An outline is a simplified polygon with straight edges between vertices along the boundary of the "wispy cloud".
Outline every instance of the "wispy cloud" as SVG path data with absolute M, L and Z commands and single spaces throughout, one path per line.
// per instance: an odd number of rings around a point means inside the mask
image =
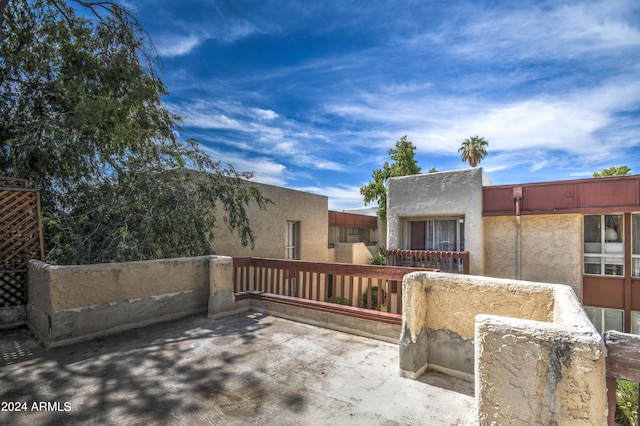
M 603 145 L 601 132 L 613 123 L 617 112 L 636 107 L 640 96 L 640 83 L 622 80 L 608 83 L 598 87 L 576 88 L 572 92 L 559 95 L 548 94 L 528 97 L 509 102 L 488 101 L 449 95 L 434 95 L 423 98 L 405 99 L 397 96 L 367 95 L 351 103 L 330 105 L 328 111 L 339 116 L 344 120 L 360 120 L 380 123 L 381 127 L 402 129 L 411 135 L 419 148 L 442 153 L 451 152 L 459 147 L 462 140 L 472 135 L 479 134 L 491 139 L 491 148 L 495 150 L 520 152 L 532 148 L 561 150 L 577 154 L 591 155 L 595 152 L 611 151 L 618 148 L 615 140 Z
M 265 120 L 272 120 L 278 118 L 279 116 L 277 113 L 271 110 L 267 110 L 259 108 L 252 108 L 251 110 L 253 111 L 258 118 Z
M 555 7 L 542 3 L 528 4 L 524 2 L 513 8 L 487 8 L 475 7 L 466 24 L 457 26 L 442 25 L 435 31 L 429 31 L 415 36 L 408 41 L 414 46 L 437 43 L 445 44 L 452 42 L 449 52 L 456 55 L 478 58 L 484 61 L 500 58 L 507 58 L 511 61 L 536 58 L 553 59 L 570 57 L 600 50 L 640 45 L 640 31 L 637 21 L 633 21 L 629 9 L 638 8 L 632 1 L 594 1 L 592 2 L 572 2 L 560 4 Z
M 203 145 L 202 149 L 210 155 L 212 159 L 221 160 L 225 164 L 231 164 L 237 171 L 247 171 L 253 173 L 252 181 L 274 185 L 284 185 L 287 181 L 287 171 L 286 166 L 268 158 L 262 157 L 253 158 L 249 159 L 243 156 L 228 152 L 223 152 Z
M 187 105 L 172 105 L 172 109 L 184 117 L 184 126 L 206 131 L 214 131 L 218 130 L 233 131 L 236 135 L 233 139 L 225 138 L 226 143 L 244 151 L 250 157 L 268 156 L 307 167 L 311 169 L 341 171 L 345 170 L 344 165 L 318 154 L 323 150 L 321 146 L 315 146 L 307 142 L 322 140 L 323 136 L 313 133 L 304 132 L 304 126 L 289 120 L 279 120 L 279 114 L 272 110 L 255 107 L 249 107 L 239 103 L 219 102 L 213 102 L 202 100 L 196 100 Z M 207 134 L 200 134 L 206 138 Z
M 351 208 L 362 204 L 362 197 L 359 192 L 359 186 L 347 185 L 339 185 L 335 186 L 302 186 L 293 188 L 301 191 L 313 193 L 320 195 L 324 195 L 329 197 L 329 209 L 340 211 Z
M 246 20 L 243 19 L 239 20 L 230 20 L 226 22 L 220 27 L 215 30 L 212 35 L 215 39 L 224 43 L 232 43 L 250 36 L 257 34 L 264 34 L 270 32 L 267 29 L 258 27 Z
M 303 4 L 297 1 L 260 2 L 247 9 L 231 3 L 198 1 L 183 6 L 167 0 L 142 1 L 135 4 L 151 25 L 149 29 L 167 63 L 168 106 L 185 118 L 182 136 L 196 136 L 206 148 L 243 170 L 255 170 L 257 180 L 329 195 L 333 208 L 361 207 L 359 189 L 388 158 L 387 151 L 404 134 L 416 144 L 423 171 L 435 165 L 440 171 L 465 167 L 457 151 L 463 139 L 476 134 L 489 139 L 489 156 L 480 163 L 495 182 L 549 180 L 591 175 L 594 170 L 625 163 L 640 173 L 640 63 L 640 5 L 634 0 L 594 0 L 494 2 L 486 1 L 434 2 L 315 2 Z
M 178 56 L 190 53 L 192 49 L 201 43 L 201 39 L 194 35 L 183 36 L 173 35 L 172 36 L 158 37 L 156 40 L 156 48 L 161 57 L 171 57 Z

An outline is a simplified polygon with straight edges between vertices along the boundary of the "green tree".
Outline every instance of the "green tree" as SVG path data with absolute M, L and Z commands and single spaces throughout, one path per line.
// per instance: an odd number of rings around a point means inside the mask
M 631 169 L 627 166 L 622 166 L 618 167 L 614 167 L 616 166 L 605 169 L 604 169 L 600 172 L 594 172 L 593 177 L 600 177 L 613 176 L 626 175 L 631 173 Z
M 268 201 L 245 181 L 252 176 L 214 161 L 193 141 L 179 141 L 175 131 L 180 118 L 168 110 L 161 97 L 168 93 L 156 71 L 157 57 L 145 31 L 128 11 L 112 2 L 75 1 L 76 5 L 84 7 L 89 18 L 81 16 L 64 0 L 0 0 L 0 175 L 28 179 L 41 193 L 46 250 L 49 261 L 61 263 L 84 263 L 148 259 L 158 257 L 209 254 L 218 210 L 222 210 L 225 224 L 238 234 L 243 244 L 254 243 L 245 208 L 253 202 L 263 208 Z M 185 167 L 197 170 L 197 174 L 181 172 Z
M 395 148 L 389 149 L 388 153 L 393 162 L 390 164 L 386 161 L 381 169 L 374 170 L 372 176 L 374 180 L 359 189 L 364 198 L 365 206 L 376 200 L 378 204 L 378 214 L 382 220 L 386 220 L 386 213 L 387 209 L 386 202 L 386 183 L 389 178 L 411 175 L 420 173 L 421 169 L 417 164 L 415 157 L 416 148 L 412 142 L 407 140 L 406 135 L 396 142 Z
M 471 167 L 476 167 L 487 155 L 487 151 L 488 141 L 481 137 L 477 136 L 472 136 L 472 137 L 465 139 L 462 144 L 458 151 L 461 155 L 462 162 L 466 162 L 468 161 Z

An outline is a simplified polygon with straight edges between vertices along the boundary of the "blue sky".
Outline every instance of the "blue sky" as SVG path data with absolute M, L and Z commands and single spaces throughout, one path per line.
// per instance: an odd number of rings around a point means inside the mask
M 165 99 L 170 109 L 184 117 L 180 138 L 196 137 L 214 158 L 255 174 L 255 181 L 326 195 L 332 210 L 363 207 L 359 189 L 371 179 L 371 173 L 389 159 L 388 150 L 404 135 L 417 146 L 417 160 L 424 173 L 434 166 L 440 171 L 466 168 L 457 151 L 464 139 L 477 134 L 489 140 L 488 156 L 480 163 L 495 185 L 588 177 L 606 167 L 625 165 L 640 174 L 640 4 L 637 0 L 571 1 L 366 1 L 238 0 L 218 1 L 130 0 L 123 4 L 133 11 L 152 38 L 162 58 L 163 68 L 161 75 L 171 94 Z

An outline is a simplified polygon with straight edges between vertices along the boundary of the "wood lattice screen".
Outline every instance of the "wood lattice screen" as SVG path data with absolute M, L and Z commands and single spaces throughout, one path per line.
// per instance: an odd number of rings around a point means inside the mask
M 24 305 L 27 301 L 26 279 L 27 275 L 27 262 L 32 259 L 44 259 L 40 213 L 40 207 L 39 194 L 37 190 L 27 188 L 27 180 L 0 177 L 0 307 L 6 307 Z

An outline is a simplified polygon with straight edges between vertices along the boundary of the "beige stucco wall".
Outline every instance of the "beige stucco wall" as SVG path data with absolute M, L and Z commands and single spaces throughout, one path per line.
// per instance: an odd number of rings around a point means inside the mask
M 474 379 L 477 404 L 477 420 L 479 425 L 530 424 L 606 424 L 607 407 L 606 388 L 606 349 L 602 339 L 588 319 L 573 290 L 565 285 L 452 274 L 419 272 L 406 275 L 403 281 L 403 319 L 400 343 L 400 374 L 415 379 L 429 368 Z
M 581 230 L 582 214 L 557 214 L 555 215 L 533 215 L 521 216 L 521 280 L 567 284 L 571 286 L 581 301 L 582 293 L 582 234 Z M 516 278 L 516 220 L 514 216 L 499 216 L 495 217 L 483 217 L 484 229 L 485 275 L 502 278 Z
M 257 205 L 253 204 L 246 210 L 250 220 L 250 226 L 255 236 L 255 245 L 253 249 L 249 246 L 243 247 L 237 235 L 232 233 L 223 225 L 222 210 L 218 208 L 220 225 L 217 229 L 212 246 L 216 254 L 234 257 L 252 257 L 285 258 L 286 221 L 300 222 L 300 251 L 299 256 L 300 260 L 321 261 L 328 261 L 328 197 L 280 187 L 252 182 L 251 184 L 259 189 L 264 196 L 272 200 L 273 204 L 267 205 L 266 210 L 260 210 Z
M 605 347 L 598 335 L 586 329 L 573 329 L 560 325 L 492 316 L 479 316 L 477 323 L 476 348 L 476 389 L 478 424 L 483 425 L 513 424 L 606 425 L 607 413 Z
M 369 260 L 372 256 L 370 251 L 364 243 L 336 243 L 334 253 L 335 251 L 334 261 L 340 263 L 367 264 Z
M 148 261 L 72 266 L 58 266 L 48 265 L 51 307 L 55 311 L 98 305 L 121 301 L 194 290 L 207 290 L 209 286 L 209 263 L 211 255 L 192 258 L 182 258 Z
M 233 296 L 231 274 L 231 259 L 218 256 L 202 256 L 189 258 L 164 259 L 149 261 L 74 266 L 56 266 L 37 261 L 30 261 L 28 277 L 29 299 L 27 306 L 27 324 L 44 346 L 50 347 L 69 344 L 162 321 L 167 321 L 184 316 L 206 311 L 211 287 L 218 293 L 214 305 L 219 308 L 232 304 L 227 300 Z M 219 277 L 221 268 L 226 270 L 224 292 L 220 292 L 221 285 Z
M 474 339 L 475 317 L 480 314 L 491 314 L 542 321 L 551 321 L 553 317 L 554 303 L 553 290 L 550 285 L 467 275 L 440 273 L 413 273 L 406 276 L 403 282 L 403 319 L 406 330 L 413 330 L 414 335 L 424 327 L 435 330 L 445 329 L 465 339 Z
M 485 275 L 491 277 L 515 279 L 516 275 L 516 222 L 514 217 L 510 216 L 483 217 L 484 241 Z

